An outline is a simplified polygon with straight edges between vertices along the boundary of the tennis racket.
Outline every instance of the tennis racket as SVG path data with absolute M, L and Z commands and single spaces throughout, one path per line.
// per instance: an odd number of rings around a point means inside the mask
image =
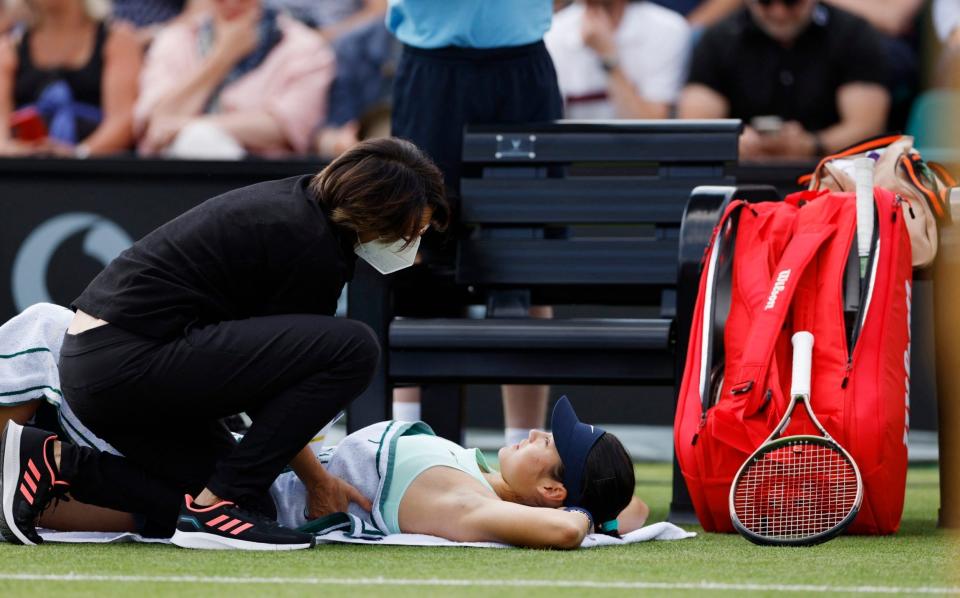
M 854 159 L 854 173 L 856 197 L 857 237 L 858 254 L 860 261 L 860 278 L 865 279 L 874 229 L 874 193 L 873 188 L 875 161 L 870 157 Z
M 861 505 L 863 490 L 861 475 L 853 459 L 825 430 L 815 416 L 810 405 L 810 386 L 813 336 L 809 331 L 795 333 L 792 340 L 794 348 L 791 399 L 787 411 L 771 435 L 743 464 L 734 479 L 729 496 L 730 512 L 733 524 L 739 533 L 754 543 L 768 545 L 813 545 L 827 541 L 841 532 L 853 521 Z M 798 403 L 803 403 L 810 420 L 823 436 L 803 435 L 779 437 L 789 424 L 792 414 Z

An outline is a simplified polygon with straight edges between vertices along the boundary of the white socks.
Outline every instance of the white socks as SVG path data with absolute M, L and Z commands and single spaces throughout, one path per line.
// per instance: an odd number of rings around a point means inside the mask
M 510 445 L 517 444 L 529 437 L 530 432 L 530 428 L 505 428 L 505 444 L 509 446 Z
M 421 405 L 417 402 L 398 402 L 394 401 L 392 405 L 392 411 L 393 419 L 398 421 L 413 422 L 419 421 L 421 418 Z
M 392 404 L 392 415 L 393 419 L 398 421 L 413 422 L 421 420 L 421 404 L 413 402 L 400 402 L 394 401 Z M 530 428 L 505 428 L 505 441 L 506 445 L 510 445 L 517 444 L 529 437 L 530 432 Z

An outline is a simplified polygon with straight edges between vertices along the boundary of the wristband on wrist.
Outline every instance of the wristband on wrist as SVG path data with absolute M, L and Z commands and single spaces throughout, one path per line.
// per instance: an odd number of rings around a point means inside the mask
M 607 56 L 601 57 L 600 62 L 602 69 L 608 74 L 620 66 L 620 60 L 618 56 L 614 55 L 612 56 Z
M 588 519 L 591 532 L 594 528 L 594 520 L 590 512 L 582 507 L 572 506 L 567 506 L 563 508 L 564 511 L 573 512 L 579 512 L 585 515 Z

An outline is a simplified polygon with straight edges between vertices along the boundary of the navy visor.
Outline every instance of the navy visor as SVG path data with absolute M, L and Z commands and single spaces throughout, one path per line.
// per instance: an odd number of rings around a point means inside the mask
M 580 501 L 584 466 L 589 452 L 606 431 L 598 427 L 580 422 L 569 400 L 564 395 L 554 407 L 551 424 L 554 441 L 564 467 L 563 483 L 567 491 L 567 496 L 563 503 L 567 506 L 577 506 Z

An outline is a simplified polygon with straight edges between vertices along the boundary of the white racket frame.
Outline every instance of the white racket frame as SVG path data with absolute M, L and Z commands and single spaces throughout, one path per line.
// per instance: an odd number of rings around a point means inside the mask
M 862 478 L 857 464 L 846 450 L 832 438 L 816 417 L 810 404 L 813 334 L 807 331 L 799 331 L 792 336 L 792 343 L 794 348 L 791 393 L 791 400 L 784 416 L 771 434 L 740 467 L 731 484 L 729 495 L 729 510 L 732 522 L 736 530 L 747 539 L 757 544 L 767 545 L 806 546 L 822 543 L 834 537 L 841 532 L 851 523 L 858 513 L 863 500 L 863 487 Z M 735 506 L 735 493 L 739 480 L 747 468 L 751 464 L 761 455 L 770 452 L 780 446 L 798 441 L 808 442 L 824 445 L 836 450 L 852 465 L 856 477 L 857 489 L 853 507 L 844 519 L 835 526 L 823 532 L 806 537 L 788 539 L 767 537 L 746 528 L 737 516 Z M 798 403 L 803 404 L 810 419 L 823 436 L 803 435 L 779 437 L 790 423 L 792 414 Z

